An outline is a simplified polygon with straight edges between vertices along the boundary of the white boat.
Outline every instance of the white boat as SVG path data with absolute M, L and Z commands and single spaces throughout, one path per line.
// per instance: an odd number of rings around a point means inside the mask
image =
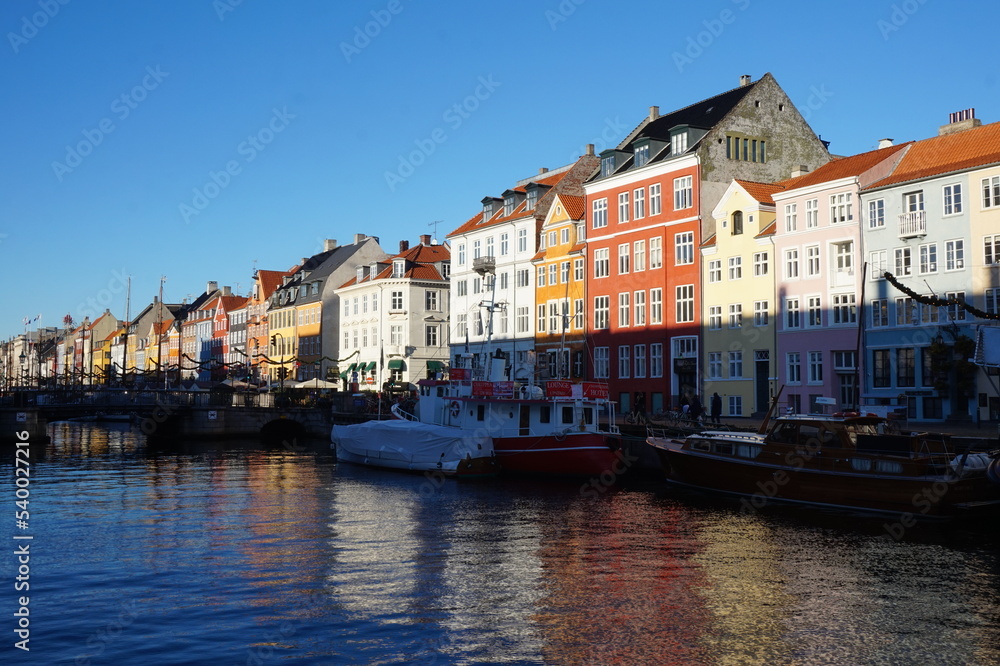
M 438 472 L 447 476 L 472 477 L 495 475 L 501 470 L 494 454 L 492 439 L 486 434 L 430 424 L 393 419 L 389 420 L 376 420 L 350 425 L 336 425 L 332 427 L 331 439 L 338 461 L 342 461 L 376 467 L 415 472 Z

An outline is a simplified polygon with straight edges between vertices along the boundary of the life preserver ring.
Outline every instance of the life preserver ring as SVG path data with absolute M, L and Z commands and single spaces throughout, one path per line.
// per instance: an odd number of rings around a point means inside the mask
M 449 412 L 452 417 L 456 417 L 460 414 L 461 407 L 460 403 L 456 400 L 453 400 L 449 406 Z

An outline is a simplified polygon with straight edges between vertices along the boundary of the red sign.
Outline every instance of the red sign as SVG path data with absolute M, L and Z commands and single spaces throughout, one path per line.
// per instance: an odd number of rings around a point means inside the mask
M 572 397 L 572 383 L 568 381 L 556 380 L 551 380 L 546 383 L 546 393 L 547 397 Z
M 470 375 L 471 374 L 469 369 L 461 368 L 450 368 L 448 371 L 450 379 L 458 381 L 467 380 L 471 378 Z
M 472 381 L 472 393 L 474 396 L 487 397 L 493 396 L 493 383 L 484 381 Z
M 599 383 L 589 382 L 583 382 L 583 395 L 585 399 L 604 400 L 608 400 L 609 396 L 608 385 Z
M 472 395 L 479 397 L 513 397 L 514 386 L 513 382 L 507 381 L 496 382 L 478 381 L 472 381 Z

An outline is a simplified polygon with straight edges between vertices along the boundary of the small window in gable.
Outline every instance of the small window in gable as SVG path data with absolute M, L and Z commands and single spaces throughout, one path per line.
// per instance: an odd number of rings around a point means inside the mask
M 398 259 L 393 261 L 393 272 L 392 277 L 397 278 L 403 277 L 405 273 L 405 260 L 401 259 Z

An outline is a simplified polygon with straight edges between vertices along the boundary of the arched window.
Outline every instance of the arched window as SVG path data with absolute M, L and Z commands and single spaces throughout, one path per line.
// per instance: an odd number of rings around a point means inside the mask
M 732 235 L 739 235 L 743 233 L 743 215 L 742 211 L 735 211 L 732 216 Z

